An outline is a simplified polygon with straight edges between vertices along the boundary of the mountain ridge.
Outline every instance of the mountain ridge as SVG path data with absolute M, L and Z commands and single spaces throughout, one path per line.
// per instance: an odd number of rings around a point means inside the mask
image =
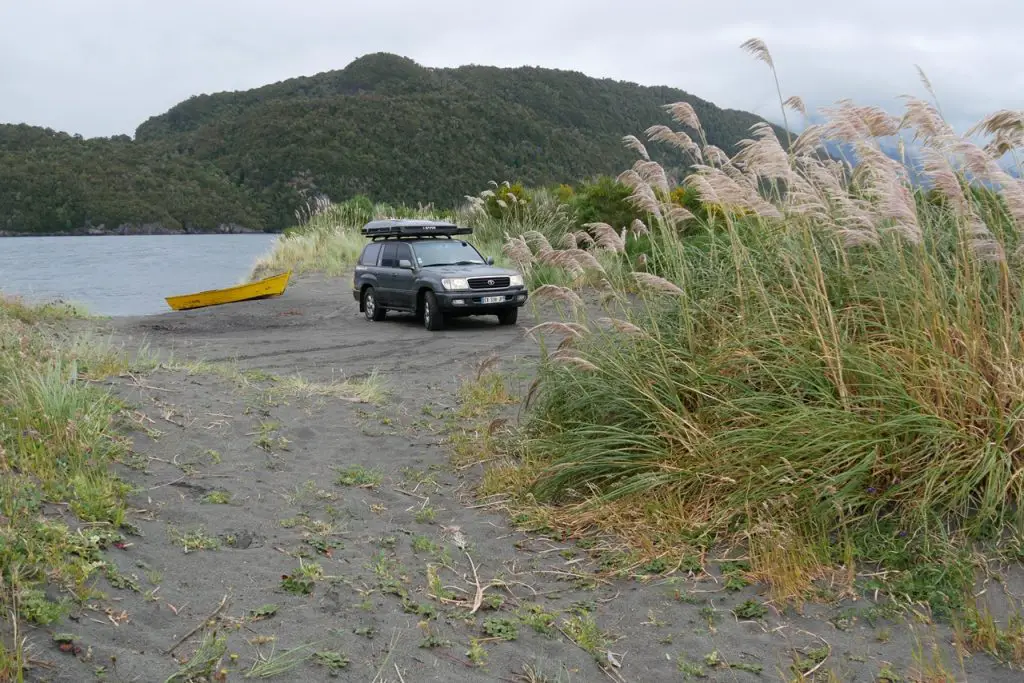
M 534 66 L 500 67 L 474 64 L 447 68 L 425 67 L 406 57 L 380 51 L 357 58 L 342 69 L 291 78 L 250 89 L 194 95 L 138 124 L 134 137 L 86 138 L 40 129 L 29 132 L 0 125 L 0 186 L 19 189 L 0 198 L 0 231 L 35 233 L 84 231 L 165 222 L 171 231 L 215 231 L 228 224 L 276 232 L 294 223 L 295 211 L 310 194 L 323 193 L 338 201 L 361 193 L 379 201 L 449 207 L 493 181 L 510 180 L 533 186 L 578 183 L 594 177 L 619 174 L 636 158 L 621 142 L 625 134 L 639 135 L 654 123 L 672 124 L 664 105 L 682 100 L 693 104 L 710 142 L 730 152 L 763 118 L 747 112 L 722 108 L 683 90 L 587 76 L 583 72 Z M 674 150 L 658 150 L 669 172 L 683 173 L 684 159 Z M 161 172 L 172 179 L 162 193 L 156 185 Z M 94 172 L 107 179 L 98 183 L 87 180 Z

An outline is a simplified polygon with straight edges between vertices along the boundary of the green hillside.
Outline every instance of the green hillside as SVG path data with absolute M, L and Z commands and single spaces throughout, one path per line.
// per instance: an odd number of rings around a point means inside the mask
M 344 69 L 291 79 L 252 90 L 195 96 L 139 125 L 135 140 L 83 140 L 26 127 L 8 127 L 0 138 L 1 184 L 15 188 L 17 198 L 0 201 L 0 230 L 30 232 L 65 230 L 90 223 L 159 222 L 206 227 L 223 223 L 239 223 L 259 229 L 279 230 L 293 223 L 304 193 L 323 193 L 338 201 L 360 193 L 379 201 L 449 207 L 485 187 L 489 180 L 513 180 L 528 185 L 571 183 L 595 176 L 619 174 L 636 156 L 621 145 L 624 134 L 642 135 L 652 123 L 672 123 L 663 105 L 678 101 L 690 101 L 701 119 L 710 142 L 730 151 L 760 118 L 749 113 L 724 109 L 679 90 L 591 78 L 575 72 L 527 67 L 511 69 L 477 66 L 433 70 L 392 54 L 372 54 L 356 60 Z M 682 159 L 660 156 L 669 169 L 682 167 Z
M 167 153 L 151 145 L 133 143 L 128 137 L 85 139 L 46 129 L 24 125 L 0 125 L 0 233 L 23 234 L 77 233 L 87 231 L 117 232 L 129 224 L 133 231 L 210 232 L 232 224 L 258 230 L 264 228 L 264 220 L 249 191 L 232 183 L 216 166 L 183 156 Z

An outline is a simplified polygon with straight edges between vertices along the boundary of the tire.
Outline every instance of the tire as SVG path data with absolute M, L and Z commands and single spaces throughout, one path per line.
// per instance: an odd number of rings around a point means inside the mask
M 373 287 L 368 287 L 363 294 L 363 303 L 364 313 L 367 320 L 376 322 L 383 321 L 386 315 L 386 310 L 382 307 L 378 305 Z
M 426 329 L 432 331 L 442 330 L 444 327 L 444 318 L 442 313 L 439 308 L 435 294 L 431 291 L 424 292 L 423 309 L 423 322 Z
M 499 323 L 499 325 L 510 326 L 516 324 L 518 316 L 518 308 L 512 308 L 501 312 L 497 315 Z

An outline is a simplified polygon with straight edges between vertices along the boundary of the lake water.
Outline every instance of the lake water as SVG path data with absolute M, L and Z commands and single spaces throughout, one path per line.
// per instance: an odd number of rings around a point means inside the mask
M 235 285 L 248 276 L 256 259 L 270 250 L 277 236 L 272 234 L 233 235 L 31 237 L 0 238 L 0 293 L 19 296 L 32 301 L 60 299 L 84 305 L 91 313 L 106 316 L 146 315 L 171 311 L 163 297 Z

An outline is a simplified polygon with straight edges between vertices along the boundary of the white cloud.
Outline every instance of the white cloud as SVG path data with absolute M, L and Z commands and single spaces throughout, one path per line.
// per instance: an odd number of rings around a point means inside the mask
M 867 0 L 857 3 L 786 0 L 759 6 L 744 0 L 722 0 L 698 5 L 671 0 L 624 3 L 620 0 L 523 0 L 510 4 L 444 0 L 376 0 L 372 2 L 237 0 L 179 0 L 171 4 L 108 0 L 79 3 L 66 0 L 36 0 L 0 7 L 0 121 L 32 123 L 89 135 L 131 134 L 137 124 L 195 93 L 251 88 L 291 77 L 340 68 L 360 55 L 381 50 L 401 54 L 433 67 L 471 63 L 510 66 L 525 64 L 572 69 L 596 76 L 678 87 L 725 107 L 744 109 L 778 120 L 776 89 L 768 69 L 738 48 L 745 39 L 756 36 L 766 40 L 778 68 L 784 96 L 798 94 L 814 109 L 844 98 L 897 110 L 901 93 L 924 94 L 913 65 L 919 64 L 931 79 L 947 117 L 961 130 L 995 108 L 1024 108 L 1024 77 L 1017 66 L 1019 27 L 1024 25 L 1024 3 L 1019 0 L 976 0 L 966 9 L 942 6 L 944 0 Z

